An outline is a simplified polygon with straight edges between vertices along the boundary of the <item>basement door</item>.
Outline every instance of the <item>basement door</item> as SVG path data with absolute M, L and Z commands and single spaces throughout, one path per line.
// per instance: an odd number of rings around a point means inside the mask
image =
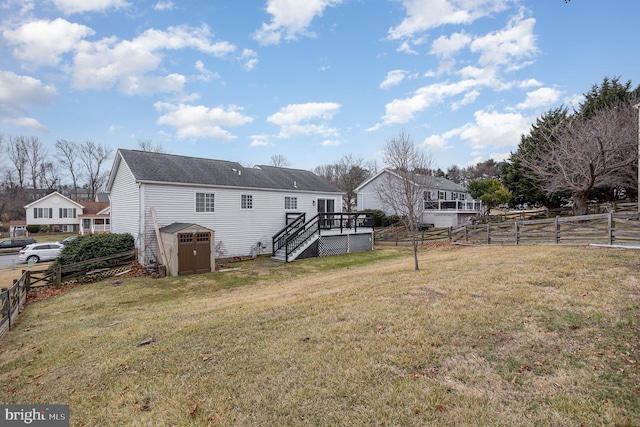
M 201 233 L 178 233 L 178 275 L 185 275 L 211 272 L 211 233 L 207 232 Z

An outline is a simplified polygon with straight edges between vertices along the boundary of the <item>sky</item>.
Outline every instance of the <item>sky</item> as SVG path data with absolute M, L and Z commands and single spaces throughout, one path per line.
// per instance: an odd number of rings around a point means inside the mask
M 637 24 L 640 2 L 635 0 L 369 0 L 0 0 L 0 132 L 6 141 L 12 136 L 38 137 L 53 158 L 56 140 L 91 141 L 117 148 L 137 149 L 140 141 L 152 142 L 172 154 L 236 161 L 247 167 L 270 163 L 273 156 L 284 156 L 292 168 L 311 170 L 318 166 L 336 163 L 345 155 L 384 167 L 382 153 L 385 143 L 404 132 L 431 156 L 433 168 L 466 167 L 489 159 L 506 160 L 538 117 L 556 106 L 578 107 L 583 95 L 607 76 L 640 85 Z

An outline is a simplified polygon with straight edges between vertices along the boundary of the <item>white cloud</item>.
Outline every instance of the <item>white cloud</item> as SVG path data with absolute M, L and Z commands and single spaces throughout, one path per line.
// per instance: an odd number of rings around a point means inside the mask
M 409 54 L 418 55 L 418 53 L 416 50 L 412 49 L 411 44 L 409 41 L 403 41 L 399 46 L 397 49 L 398 52 L 401 52 Z
M 478 80 L 468 79 L 453 83 L 438 83 L 423 87 L 414 92 L 413 96 L 402 99 L 396 99 L 385 105 L 386 112 L 382 118 L 382 122 L 367 130 L 372 131 L 379 129 L 383 125 L 399 124 L 406 123 L 414 118 L 415 114 L 424 110 L 434 104 L 442 102 L 445 98 L 459 95 L 472 90 L 481 84 Z
M 30 117 L 0 117 L 0 123 L 6 125 L 18 127 L 28 129 L 39 132 L 48 132 L 48 128 L 44 125 L 34 118 Z
M 76 13 L 91 12 L 102 12 L 113 9 L 120 9 L 129 7 L 130 5 L 127 1 L 123 0 L 49 0 L 61 11 L 67 15 Z
M 337 129 L 328 127 L 325 122 L 332 119 L 334 115 L 340 110 L 340 104 L 326 102 L 328 103 L 319 103 L 291 104 L 283 108 L 278 112 L 268 117 L 267 121 L 280 126 L 280 130 L 279 137 L 286 138 L 297 135 L 310 135 L 335 136 L 339 134 Z M 312 122 L 320 122 L 320 124 L 316 124 Z
M 309 32 L 308 28 L 315 17 L 321 16 L 327 7 L 333 7 L 341 3 L 343 0 L 308 0 L 302 1 L 280 0 L 268 0 L 266 10 L 272 17 L 270 23 L 263 23 L 260 29 L 255 32 L 253 37 L 259 44 L 264 45 L 278 44 L 284 36 L 284 40 L 295 40 L 299 35 L 308 36 L 313 36 L 313 33 Z
M 532 123 L 532 119 L 516 113 L 500 113 L 493 111 L 481 111 L 474 113 L 475 124 L 468 124 L 460 128 L 460 139 L 469 141 L 473 150 L 483 149 L 487 147 L 496 147 L 517 146 L 520 141 L 521 135 L 527 133 Z
M 36 66 L 54 66 L 60 63 L 62 54 L 74 51 L 79 42 L 86 37 L 95 34 L 95 31 L 88 27 L 58 18 L 52 21 L 42 20 L 35 20 L 24 23 L 14 29 L 5 30 L 2 34 L 9 46 L 14 46 L 13 54 L 16 58 Z
M 182 90 L 185 79 L 177 73 L 164 76 L 148 76 L 147 74 L 158 70 L 163 59 L 162 51 L 190 48 L 218 57 L 222 57 L 235 50 L 235 46 L 225 42 L 211 42 L 208 27 L 204 26 L 199 28 L 180 26 L 182 27 L 170 27 L 165 31 L 151 29 L 131 40 L 119 41 L 113 37 L 94 42 L 83 41 L 78 45 L 73 68 L 72 85 L 77 89 L 107 89 L 117 84 L 120 91 L 128 94 L 143 93 L 151 93 L 154 84 L 157 84 L 157 92 L 176 91 Z
M 169 11 L 174 9 L 175 8 L 175 4 L 170 0 L 160 0 L 155 4 L 153 8 L 158 11 Z
M 386 77 L 384 81 L 379 85 L 380 88 L 385 89 L 400 84 L 404 79 L 406 75 L 406 71 L 402 70 L 393 70 L 388 72 Z
M 176 129 L 176 133 L 179 138 L 209 138 L 222 141 L 226 141 L 237 138 L 222 127 L 234 127 L 243 125 L 252 122 L 253 118 L 241 114 L 242 108 L 234 105 L 225 107 L 221 106 L 210 108 L 201 105 L 197 106 L 158 102 L 153 105 L 158 112 L 162 114 L 157 120 L 157 125 L 164 125 L 172 127 Z
M 196 78 L 201 81 L 205 82 L 209 82 L 213 79 L 219 79 L 220 75 L 211 71 L 207 69 L 202 61 L 198 60 L 194 66 L 199 73 Z
M 244 62 L 244 66 L 245 70 L 250 71 L 254 69 L 258 62 L 257 56 L 256 52 L 250 49 L 243 49 L 242 53 L 239 59 Z
M 519 61 L 530 58 L 537 53 L 537 49 L 535 45 L 536 38 L 534 34 L 535 18 L 524 19 L 520 13 L 510 21 L 506 28 L 488 34 L 474 39 L 471 43 L 470 48 L 472 52 L 477 52 L 481 55 L 478 61 L 481 66 L 507 65 L 515 68 L 522 65 Z
M 326 147 L 331 146 L 338 146 L 342 144 L 342 142 L 338 140 L 326 140 L 322 142 L 321 145 Z
M 472 90 L 464 95 L 463 99 L 461 101 L 452 103 L 451 106 L 452 111 L 454 111 L 458 109 L 462 106 L 468 105 L 473 103 L 480 95 L 480 91 L 476 90 Z
M 480 18 L 506 9 L 510 0 L 402 0 L 407 16 L 399 25 L 389 30 L 389 38 L 394 40 L 412 37 L 416 34 L 447 24 L 469 24 Z
M 531 92 L 526 93 L 526 98 L 524 102 L 517 105 L 518 108 L 523 109 L 528 109 L 533 108 L 544 107 L 555 103 L 559 100 L 561 92 L 552 88 L 540 88 L 536 90 Z
M 269 142 L 269 136 L 267 135 L 252 135 L 251 137 L 252 141 L 249 146 L 250 147 L 259 147 L 272 146 L 273 144 Z
M 569 107 L 576 109 L 578 109 L 581 103 L 585 102 L 585 98 L 583 94 L 574 94 L 573 96 L 567 97 L 564 98 L 563 103 Z
M 533 78 L 531 78 L 526 80 L 519 82 L 518 87 L 524 89 L 530 88 L 533 87 L 537 87 L 542 86 L 542 83 L 537 80 Z
M 454 55 L 463 48 L 467 46 L 472 41 L 471 37 L 463 33 L 455 33 L 448 37 L 444 36 L 444 35 L 433 41 L 432 46 L 431 53 L 435 54 L 443 58 L 448 58 Z
M 29 76 L 23 76 L 7 71 L 0 71 L 0 123 L 7 125 L 15 126 L 43 132 L 47 132 L 47 127 L 34 118 L 25 116 L 30 106 L 35 105 L 48 105 L 56 95 L 56 90 L 54 86 L 44 84 L 39 80 Z

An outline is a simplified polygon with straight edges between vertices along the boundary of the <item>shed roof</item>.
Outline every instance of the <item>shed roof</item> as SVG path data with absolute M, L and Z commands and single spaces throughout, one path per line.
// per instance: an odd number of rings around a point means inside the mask
M 179 232 L 188 228 L 192 228 L 196 227 L 202 229 L 206 229 L 212 231 L 208 228 L 199 225 L 194 223 L 183 223 L 175 222 L 171 224 L 158 229 L 162 233 L 173 234 Z
M 120 158 L 126 163 L 138 182 L 159 182 L 246 188 L 256 188 L 337 193 L 343 193 L 341 190 L 310 171 L 261 165 L 249 169 L 236 162 L 183 156 L 134 150 L 120 149 L 118 151 L 120 157 L 116 156 L 116 166 Z

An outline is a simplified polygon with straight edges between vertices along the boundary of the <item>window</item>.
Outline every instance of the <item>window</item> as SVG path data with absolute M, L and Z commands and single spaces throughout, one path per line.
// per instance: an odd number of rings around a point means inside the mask
M 34 208 L 34 218 L 52 218 L 52 208 Z
M 441 200 L 446 200 L 446 191 L 438 191 L 438 199 Z
M 454 200 L 458 200 L 459 193 L 456 192 L 452 192 L 452 199 Z
M 459 199 L 462 200 L 466 200 L 466 194 L 464 193 L 460 193 Z
M 252 209 L 252 195 L 241 195 L 241 208 L 244 209 Z
M 195 206 L 195 211 L 198 213 L 210 212 L 214 212 L 214 193 L 196 193 Z
M 292 210 L 297 209 L 297 197 L 285 196 L 284 204 L 284 208 L 287 210 Z
M 76 208 L 59 208 L 59 217 L 62 218 L 76 218 Z

